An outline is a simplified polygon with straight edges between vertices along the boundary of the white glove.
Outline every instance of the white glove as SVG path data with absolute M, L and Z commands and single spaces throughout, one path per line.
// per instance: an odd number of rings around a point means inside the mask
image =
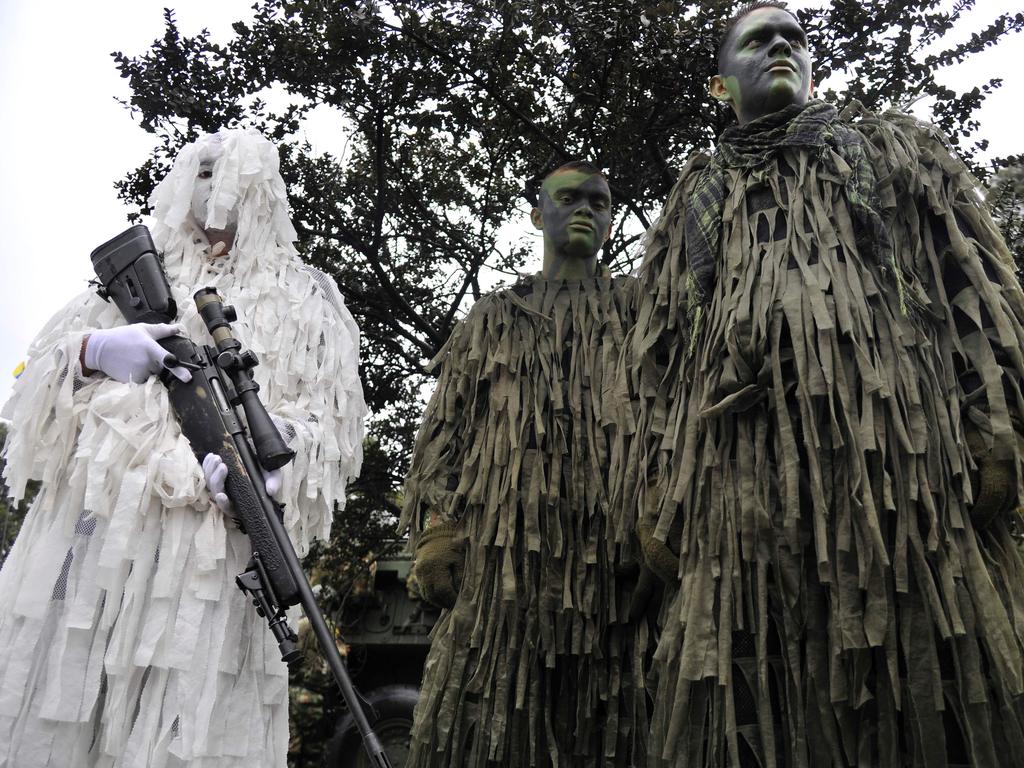
M 215 504 L 221 511 L 226 513 L 231 510 L 231 503 L 224 491 L 228 468 L 219 454 L 209 453 L 203 459 L 202 466 L 208 489 Z M 268 494 L 274 498 L 281 489 L 282 483 L 282 475 L 280 470 L 276 469 L 268 472 L 263 470 L 265 487 Z
M 209 453 L 203 458 L 202 466 L 208 490 L 216 506 L 223 512 L 228 512 L 231 507 L 231 503 L 224 491 L 228 469 L 226 465 L 218 454 Z
M 180 324 L 154 324 L 139 323 L 94 331 L 89 333 L 84 352 L 84 363 L 87 368 L 101 371 L 119 382 L 142 382 L 165 367 L 168 357 L 175 359 L 155 341 L 183 332 Z M 176 366 L 167 369 L 182 382 L 191 381 L 191 373 L 185 368 Z

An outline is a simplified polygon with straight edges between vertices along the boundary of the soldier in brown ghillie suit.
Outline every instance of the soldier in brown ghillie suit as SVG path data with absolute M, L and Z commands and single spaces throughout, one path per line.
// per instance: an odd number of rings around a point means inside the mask
M 935 128 L 899 113 L 872 114 L 855 105 L 842 113 L 811 97 L 810 59 L 803 29 L 777 2 L 743 8 L 725 34 L 711 93 L 734 110 L 740 123 L 721 134 L 714 154 L 690 159 L 649 236 L 627 369 L 639 407 L 634 457 L 645 470 L 625 479 L 647 562 L 677 588 L 665 609 L 655 660 L 657 685 L 649 749 L 651 767 L 778 766 L 788 768 L 834 766 L 1011 766 L 1023 760 L 1024 579 L 1012 531 L 1022 490 L 1020 431 L 1024 299 L 1007 250 L 964 166 Z
M 611 276 L 596 258 L 611 225 L 609 186 L 603 175 L 593 166 L 573 162 L 545 177 L 531 219 L 544 236 L 543 272 L 479 300 L 434 361 L 441 373 L 420 430 L 405 490 L 404 521 L 410 526 L 416 554 L 414 575 L 428 600 L 447 608 L 434 631 L 416 714 L 408 766 L 445 768 L 485 766 L 579 768 L 642 765 L 648 727 L 641 661 L 647 629 L 628 620 L 636 563 L 628 538 L 616 543 L 618 523 L 610 518 L 608 476 L 615 476 L 626 447 L 619 421 L 631 417 L 629 398 L 615 390 L 617 360 L 631 321 L 635 280 Z

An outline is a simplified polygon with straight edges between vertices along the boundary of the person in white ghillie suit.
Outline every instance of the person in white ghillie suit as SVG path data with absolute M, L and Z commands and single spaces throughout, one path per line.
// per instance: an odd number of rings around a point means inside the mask
M 28 479 L 43 481 L 0 576 L 0 768 L 284 767 L 288 742 L 287 671 L 271 633 L 233 581 L 250 557 L 247 539 L 219 509 L 170 409 L 166 389 L 154 375 L 163 358 L 152 339 L 177 331 L 176 326 L 131 327 L 131 338 L 117 309 L 88 291 L 56 315 L 31 345 L 28 364 L 2 414 L 12 422 L 5 450 L 7 483 L 14 500 L 22 498 Z M 222 130 L 185 147 L 152 196 L 155 244 L 163 252 L 183 331 L 198 343 L 210 343 L 191 297 L 196 288 L 211 285 L 237 310 L 236 336 L 261 359 L 255 373 L 263 400 L 297 458 L 283 470 L 276 495 L 285 505 L 285 525 L 301 557 L 314 538 L 327 539 L 334 512 L 344 506 L 346 482 L 359 472 L 365 407 L 358 375 L 358 329 L 331 279 L 298 260 L 276 148 L 253 130 Z

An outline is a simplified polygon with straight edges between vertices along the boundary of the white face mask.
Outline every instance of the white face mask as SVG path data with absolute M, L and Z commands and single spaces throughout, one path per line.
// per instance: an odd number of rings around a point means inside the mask
M 207 224 L 210 211 L 210 202 L 213 186 L 215 160 L 211 159 L 201 161 L 193 189 L 191 205 L 191 211 L 195 220 L 204 231 L 208 229 Z M 237 206 L 227 213 L 225 228 L 221 231 L 228 232 L 233 232 L 237 229 L 238 213 Z

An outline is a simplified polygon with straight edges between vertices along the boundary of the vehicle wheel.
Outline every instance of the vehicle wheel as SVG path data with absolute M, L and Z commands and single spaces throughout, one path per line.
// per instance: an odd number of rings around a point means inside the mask
M 418 690 L 415 686 L 398 684 L 385 686 L 372 690 L 365 698 L 373 707 L 365 707 L 371 726 L 377 735 L 394 768 L 404 768 L 407 761 L 414 708 L 418 697 Z M 372 768 L 360 738 L 354 719 L 350 713 L 345 713 L 339 720 L 338 725 L 324 752 L 323 768 Z

